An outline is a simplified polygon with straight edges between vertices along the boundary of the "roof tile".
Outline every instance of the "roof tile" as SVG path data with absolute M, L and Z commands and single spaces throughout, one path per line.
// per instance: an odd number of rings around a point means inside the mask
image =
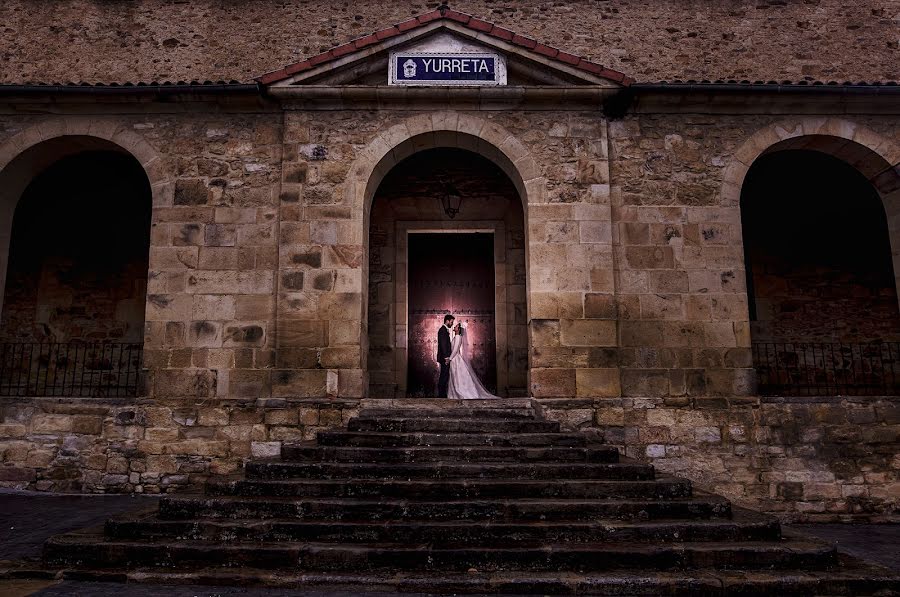
M 494 25 L 490 32 L 491 35 L 497 38 L 509 41 L 511 41 L 515 35 L 512 31 L 498 26 Z
M 436 10 L 418 16 L 417 19 L 421 25 L 432 21 L 437 20 L 442 18 L 440 11 Z
M 493 24 L 489 22 L 485 21 L 472 17 L 468 23 L 469 28 L 477 31 L 484 32 L 489 32 L 493 29 Z
M 535 40 L 516 34 L 512 37 L 512 43 L 531 49 L 535 48 L 537 44 Z
M 443 17 L 466 24 L 471 20 L 472 16 L 465 13 L 463 13 L 450 9 L 448 9 L 443 12 Z
M 533 48 L 536 53 L 544 55 L 553 58 L 557 56 L 560 53 L 558 49 L 539 43 Z
M 413 29 L 419 26 L 419 23 L 417 19 L 413 18 L 402 22 L 396 25 L 400 32 L 404 32 L 408 30 Z
M 389 39 L 387 38 L 393 37 L 400 34 L 400 30 L 395 26 L 375 32 L 375 35 L 378 40 Z
M 375 34 L 371 34 L 357 39 L 354 42 L 355 47 L 359 49 L 375 43 L 377 43 L 378 39 Z

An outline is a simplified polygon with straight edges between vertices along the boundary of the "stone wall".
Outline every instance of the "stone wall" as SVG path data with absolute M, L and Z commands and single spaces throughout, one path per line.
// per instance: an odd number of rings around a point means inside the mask
M 670 399 L 613 399 L 600 402 L 570 401 L 544 401 L 542 406 L 546 416 L 577 428 L 600 428 L 606 441 L 618 446 L 625 456 L 653 463 L 659 471 L 691 479 L 697 489 L 710 491 L 726 496 L 739 505 L 776 514 L 786 521 L 895 520 L 900 490 L 897 449 L 900 426 L 900 401 L 895 398 L 822 397 L 810 398 L 731 398 L 696 400 L 679 407 Z
M 616 249 L 615 282 L 619 336 L 619 361 L 623 397 L 665 396 L 684 397 L 709 395 L 746 396 L 755 392 L 741 222 L 740 189 L 733 190 L 725 180 L 728 170 L 736 167 L 732 156 L 758 131 L 774 131 L 773 124 L 787 137 L 800 126 L 800 121 L 762 116 L 653 115 L 644 113 L 610 123 L 612 198 Z M 853 121 L 815 119 L 823 134 L 832 131 L 851 138 L 857 127 L 869 126 L 889 139 L 898 139 L 898 124 L 891 118 L 860 118 Z M 781 140 L 773 132 L 758 152 Z M 737 164 L 746 171 L 750 164 Z
M 627 456 L 651 462 L 661 471 L 691 479 L 697 488 L 723 494 L 743 506 L 776 513 L 786 520 L 893 520 L 900 488 L 897 476 L 897 435 L 900 424 L 900 405 L 896 399 L 823 397 L 818 399 L 709 399 L 678 407 L 663 399 L 540 400 L 540 408 L 546 417 L 562 421 L 567 428 L 597 429 Z M 18 400 L 0 405 L 0 487 L 97 493 L 164 493 L 197 488 L 211 476 L 238 473 L 247 457 L 277 457 L 283 441 L 311 440 L 317 431 L 342 427 L 360 408 L 359 400 L 304 400 L 276 403 L 266 407 L 238 400 L 167 404 L 145 400 L 132 404 L 40 399 Z
M 342 427 L 357 410 L 357 401 L 300 401 L 262 409 L 252 401 L 167 402 L 146 400 L 109 402 L 83 400 L 24 399 L 18 398 L 0 403 L 0 486 L 23 489 L 93 493 L 161 493 L 200 488 L 209 477 L 240 472 L 246 459 L 252 457 L 277 457 L 283 440 L 311 440 L 317 431 Z
M 850 3 L 839 0 L 731 0 L 724 2 L 601 0 L 550 2 L 542 0 L 453 0 L 451 7 L 624 72 L 640 81 L 687 79 L 870 81 L 897 79 L 897 7 L 889 0 L 868 0 Z M 113 3 L 90 0 L 38 3 L 28 0 L 5 0 L 0 7 L 0 44 L 4 49 L 4 60 L 0 65 L 0 79 L 3 83 L 81 81 L 247 80 L 438 7 L 437 1 L 405 0 L 391 2 L 335 4 L 329 1 L 285 0 L 257 0 L 251 3 L 225 3 L 214 0 L 175 2 L 164 0 Z
M 548 411 L 574 426 L 598 426 L 630 455 L 656 460 L 662 469 L 685 475 L 744 504 L 798 516 L 887 516 L 896 497 L 897 406 L 891 399 L 765 402 L 754 396 L 739 200 L 732 187 L 737 154 L 758 131 L 814 130 L 888 144 L 900 138 L 896 118 L 818 119 L 811 124 L 773 116 L 634 114 L 609 122 L 595 112 L 339 111 L 305 112 L 184 105 L 178 114 L 159 107 L 115 116 L 57 118 L 3 114 L 0 118 L 0 151 L 55 130 L 84 130 L 119 142 L 144 164 L 153 193 L 145 341 L 149 385 L 145 396 L 132 404 L 41 400 L 5 401 L 1 444 L 5 485 L 49 490 L 124 491 L 195 487 L 208 475 L 235 473 L 248 456 L 276 455 L 281 441 L 311 439 L 315 430 L 342 426 L 367 390 L 369 296 L 371 199 L 392 158 L 430 147 L 453 147 L 482 153 L 503 169 L 524 201 L 530 393 L 549 402 Z

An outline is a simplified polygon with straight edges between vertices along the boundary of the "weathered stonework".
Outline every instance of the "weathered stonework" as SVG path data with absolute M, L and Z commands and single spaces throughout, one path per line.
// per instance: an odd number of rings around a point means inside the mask
M 0 101 L 0 240 L 7 244 L 18 198 L 37 173 L 77 149 L 127 152 L 145 171 L 152 207 L 144 314 L 144 389 L 136 400 L 4 398 L 0 434 L 0 485 L 49 491 L 164 492 L 196 486 L 211 476 L 236 473 L 248 457 L 275 457 L 283 443 L 310 440 L 318 430 L 340 428 L 365 400 L 402 395 L 406 362 L 403 232 L 486 221 L 503 241 L 496 254 L 499 381 L 539 399 L 546 415 L 576 428 L 595 427 L 629 456 L 645 459 L 744 504 L 796 519 L 889 518 L 896 509 L 898 408 L 895 397 L 759 398 L 754 368 L 740 201 L 745 177 L 757 158 L 791 149 L 826 153 L 855 167 L 883 203 L 895 272 L 900 272 L 900 125 L 895 108 L 874 93 L 858 102 L 814 91 L 773 97 L 769 91 L 658 90 L 572 83 L 564 85 L 525 85 L 451 95 L 358 85 L 320 85 L 213 91 L 205 86 L 97 102 L 84 89 L 66 96 L 14 95 Z M 502 170 L 503 184 L 477 183 L 496 192 L 451 223 L 433 200 L 418 205 L 408 189 L 382 190 L 381 185 L 404 159 L 427 149 L 466 150 Z M 572 7 L 547 7 L 549 20 L 527 2 L 502 14 L 532 29 L 550 21 L 576 49 L 585 33 L 558 16 Z M 802 13 L 800 6 L 774 4 L 730 9 L 737 14 Z M 167 33 L 162 46 L 176 55 L 207 44 Z M 879 39 L 888 16 L 875 12 L 859 39 Z M 885 63 L 880 45 L 857 70 L 879 76 Z M 633 17 L 612 1 L 595 13 L 620 24 Z M 242 49 L 253 56 L 233 69 L 255 68 L 279 53 Z M 407 8 L 394 4 L 359 20 L 406 17 Z M 351 34 L 328 27 L 303 43 L 322 44 Z M 191 14 L 194 4 L 143 8 L 153 20 L 168 10 Z M 17 45 L 12 50 L 21 73 L 30 51 Z M 713 42 L 700 35 L 688 37 L 694 52 Z M 645 77 L 663 72 L 648 62 L 636 71 Z M 7 21 L 28 25 L 41 9 Z M 22 5 L 13 1 L 0 10 L 22 15 Z M 893 318 L 895 305 L 884 299 L 878 307 Z M 0 269 L 5 279 L 8 251 L 2 247 Z M 673 20 L 667 38 L 683 30 Z M 628 63 L 626 50 L 610 63 Z M 810 57 L 807 71 L 820 72 Z

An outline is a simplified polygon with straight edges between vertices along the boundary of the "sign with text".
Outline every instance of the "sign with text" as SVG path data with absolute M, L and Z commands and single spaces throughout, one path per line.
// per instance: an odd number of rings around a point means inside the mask
M 389 84 L 397 85 L 501 85 L 506 83 L 505 65 L 499 55 L 490 53 L 439 53 L 397 52 L 390 55 Z

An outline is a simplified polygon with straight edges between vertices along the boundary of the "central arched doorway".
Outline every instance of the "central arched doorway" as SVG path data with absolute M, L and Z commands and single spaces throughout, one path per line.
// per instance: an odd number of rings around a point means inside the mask
M 438 367 L 435 358 L 436 334 L 445 312 L 452 312 L 469 324 L 473 366 L 489 390 L 504 396 L 524 395 L 527 387 L 526 249 L 523 204 L 517 186 L 497 164 L 472 150 L 452 147 L 440 147 L 421 150 L 401 160 L 387 171 L 374 193 L 368 228 L 368 354 L 369 396 L 376 398 L 435 395 Z

